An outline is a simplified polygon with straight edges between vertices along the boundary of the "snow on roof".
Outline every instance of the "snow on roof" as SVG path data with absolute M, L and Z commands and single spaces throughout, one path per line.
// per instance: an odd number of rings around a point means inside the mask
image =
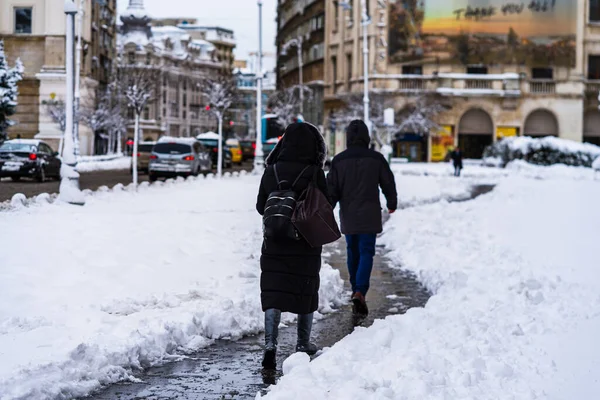
M 444 88 L 439 88 L 435 91 L 443 95 L 462 96 L 490 96 L 513 97 L 517 97 L 521 95 L 521 90 L 511 90 L 489 89 L 462 89 L 448 88 L 442 87 Z
M 172 35 L 189 36 L 189 34 L 184 30 L 175 26 L 171 26 L 167 25 L 168 26 L 153 27 L 151 28 L 153 35 Z
M 7 143 L 18 144 L 33 145 L 37 146 L 41 141 L 42 140 L 32 139 L 11 139 L 4 142 Z
M 174 143 L 192 144 L 196 142 L 196 139 L 191 137 L 176 137 L 164 136 L 159 139 L 157 143 L 173 142 Z
M 199 139 L 219 140 L 219 136 L 217 133 L 210 131 L 208 132 L 202 133 L 196 136 L 198 137 L 195 138 Z

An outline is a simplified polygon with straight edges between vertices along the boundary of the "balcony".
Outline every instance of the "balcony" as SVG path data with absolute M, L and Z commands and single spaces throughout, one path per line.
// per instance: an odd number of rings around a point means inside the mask
M 587 80 L 585 84 L 585 93 L 590 95 L 597 96 L 600 94 L 600 80 Z
M 529 83 L 529 93 L 536 94 L 556 94 L 556 83 L 552 80 L 530 80 Z

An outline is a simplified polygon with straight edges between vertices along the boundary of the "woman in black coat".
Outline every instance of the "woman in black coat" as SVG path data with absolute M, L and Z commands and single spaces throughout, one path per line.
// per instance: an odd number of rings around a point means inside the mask
M 304 239 L 296 240 L 284 238 L 265 238 L 263 242 L 261 261 L 261 296 L 262 308 L 265 313 L 265 352 L 262 366 L 266 369 L 275 369 L 278 329 L 282 312 L 298 313 L 298 337 L 296 351 L 314 354 L 317 350 L 316 346 L 309 341 L 312 327 L 313 313 L 318 307 L 318 293 L 320 282 L 320 275 L 322 247 L 313 248 Z M 309 123 L 293 123 L 287 127 L 283 136 L 266 160 L 266 169 L 262 178 L 257 200 L 257 211 L 263 216 L 269 194 L 279 189 L 273 166 L 277 165 L 278 181 L 297 182 L 293 189 L 298 196 L 306 189 L 315 176 L 318 188 L 327 196 L 327 187 L 323 167 L 326 157 L 326 149 L 324 139 L 316 127 Z

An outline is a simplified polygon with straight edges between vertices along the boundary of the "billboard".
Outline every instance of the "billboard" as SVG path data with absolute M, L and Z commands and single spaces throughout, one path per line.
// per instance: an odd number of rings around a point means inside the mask
M 487 65 L 509 64 L 533 67 L 560 66 L 575 67 L 576 47 L 577 2 L 570 0 L 529 0 L 525 1 L 505 0 L 397 0 L 390 3 L 388 50 L 389 61 L 393 63 L 404 63 L 414 61 L 438 62 L 442 64 Z

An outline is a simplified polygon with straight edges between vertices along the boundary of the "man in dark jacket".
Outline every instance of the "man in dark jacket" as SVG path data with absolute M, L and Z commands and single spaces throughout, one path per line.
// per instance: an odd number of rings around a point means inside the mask
M 375 251 L 376 235 L 382 232 L 382 221 L 379 186 L 386 198 L 388 211 L 392 213 L 396 210 L 398 201 L 394 176 L 384 156 L 369 148 L 370 139 L 368 129 L 363 121 L 356 120 L 351 122 L 346 131 L 348 148 L 333 159 L 331 168 L 327 178 L 329 191 L 333 204 L 340 203 L 341 232 L 346 235 L 348 268 L 353 292 L 352 299 L 355 313 L 367 315 L 368 311 L 365 299 L 368 289 Z
M 453 165 L 455 170 L 454 175 L 458 177 L 460 176 L 461 171 L 463 167 L 463 158 L 461 150 L 457 147 L 451 154 L 451 158 L 453 162 Z

